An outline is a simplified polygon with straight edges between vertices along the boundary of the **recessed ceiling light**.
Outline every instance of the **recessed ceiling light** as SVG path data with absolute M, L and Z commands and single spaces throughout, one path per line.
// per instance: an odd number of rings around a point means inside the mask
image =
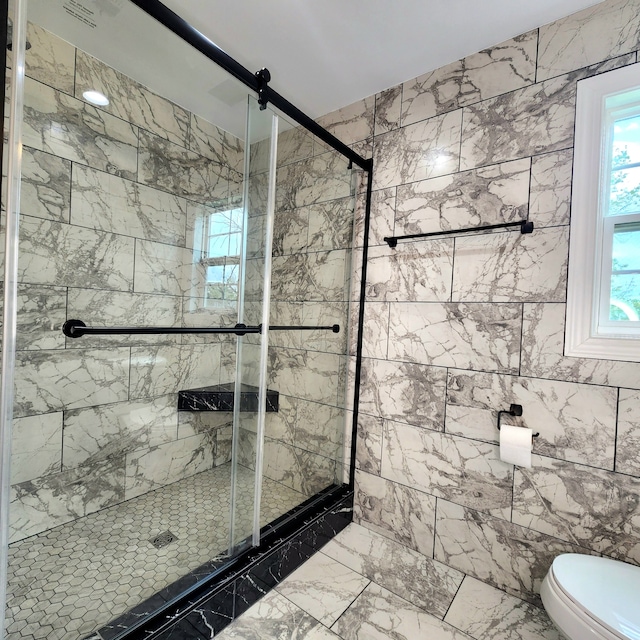
M 94 90 L 90 90 L 83 92 L 83 98 L 92 104 L 99 106 L 107 106 L 109 103 L 109 99 L 103 94 Z

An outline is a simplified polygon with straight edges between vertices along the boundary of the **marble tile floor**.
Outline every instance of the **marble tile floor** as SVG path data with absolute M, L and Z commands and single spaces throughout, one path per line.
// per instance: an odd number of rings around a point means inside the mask
M 405 571 L 397 562 L 400 545 L 353 522 L 292 574 L 216 636 L 216 640 L 420 640 L 563 640 L 543 610 L 478 580 L 423 556 L 427 571 Z M 189 640 L 203 640 L 212 636 L 200 634 L 189 636 Z M 419 582 L 428 578 L 433 588 Z M 385 552 L 375 555 L 376 548 Z M 371 563 L 366 556 L 376 558 Z
M 10 546 L 6 640 L 77 640 L 86 636 L 204 563 L 224 553 L 228 547 L 231 464 L 227 463 L 215 468 L 21 541 Z M 262 496 L 262 525 L 267 524 L 305 500 L 304 495 L 265 478 Z M 238 529 L 248 530 L 253 508 L 253 472 L 239 466 L 238 481 Z M 150 543 L 150 539 L 168 529 L 178 538 L 159 550 Z

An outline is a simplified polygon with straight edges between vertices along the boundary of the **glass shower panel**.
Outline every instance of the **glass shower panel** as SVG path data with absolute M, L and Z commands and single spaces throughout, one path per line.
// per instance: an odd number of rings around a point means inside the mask
M 271 325 L 318 327 L 340 325 L 338 334 L 324 329 L 271 331 L 269 345 L 268 387 L 279 393 L 279 412 L 266 415 L 263 476 L 264 486 L 278 487 L 270 493 L 279 497 L 282 514 L 325 489 L 344 483 L 345 433 L 350 433 L 351 414 L 347 405 L 347 369 L 349 365 L 349 318 L 356 174 L 347 160 L 304 129 L 282 118 L 278 142 L 271 298 Z
M 141 327 L 189 330 L 204 327 L 234 327 L 240 317 L 242 248 L 245 241 L 243 190 L 247 89 L 129 2 L 78 0 L 30 0 L 27 40 L 20 221 L 11 482 L 7 631 L 12 639 L 37 628 L 39 637 L 83 638 L 202 565 L 228 555 L 231 520 L 233 413 L 220 390 L 236 384 L 237 337 L 233 334 L 166 333 L 65 336 L 60 329 L 67 319 L 79 319 L 90 327 Z M 101 92 L 109 104 L 91 104 L 89 90 Z
M 242 400 L 234 405 L 234 445 L 232 461 L 232 512 L 231 547 L 238 551 L 252 544 L 258 545 L 260 526 L 275 519 L 281 513 L 271 503 L 265 504 L 264 519 L 260 518 L 262 483 L 261 473 L 264 441 L 265 414 L 278 410 L 278 402 L 266 385 L 266 377 L 269 337 L 269 301 L 271 270 L 271 253 L 275 191 L 275 156 L 277 145 L 278 118 L 269 108 L 261 109 L 257 101 L 250 96 L 248 104 L 247 133 L 247 152 L 245 156 L 244 223 L 246 231 L 244 235 L 245 247 L 241 266 L 239 316 L 241 322 L 248 326 L 262 326 L 262 332 L 239 337 L 237 341 L 237 371 L 235 397 Z

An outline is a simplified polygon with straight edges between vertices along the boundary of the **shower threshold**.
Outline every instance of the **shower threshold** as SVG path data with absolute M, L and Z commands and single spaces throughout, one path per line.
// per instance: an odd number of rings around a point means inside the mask
M 224 558 L 228 545 L 230 495 L 230 462 L 215 468 L 13 544 L 9 548 L 9 588 L 7 614 L 7 640 L 31 640 L 38 637 L 47 640 L 72 640 L 84 638 L 120 615 L 130 610 L 187 574 L 217 557 Z M 261 515 L 262 524 L 267 524 L 301 503 L 306 498 L 302 494 L 265 478 L 263 484 Z M 250 523 L 253 509 L 253 471 L 239 466 L 237 517 Z M 169 530 L 173 539 L 159 548 L 151 542 Z

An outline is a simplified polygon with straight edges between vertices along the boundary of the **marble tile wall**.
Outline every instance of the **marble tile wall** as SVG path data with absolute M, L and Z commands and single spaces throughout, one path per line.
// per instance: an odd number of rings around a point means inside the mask
M 349 141 L 373 149 L 374 171 L 357 456 L 355 520 L 404 548 L 409 556 L 397 560 L 412 568 L 416 552 L 426 563 L 438 562 L 538 605 L 540 584 L 553 558 L 564 551 L 600 554 L 640 565 L 640 363 L 565 357 L 563 352 L 576 86 L 581 79 L 638 61 L 640 0 L 606 0 L 593 7 L 406 82 L 322 118 Z M 497 411 L 521 403 L 524 413 L 516 422 L 541 433 L 534 443 L 532 469 L 516 467 L 499 460 Z M 532 235 L 509 231 L 402 242 L 391 250 L 382 237 L 507 222 L 527 218 L 536 224 Z M 362 246 L 363 200 L 357 206 L 356 246 Z
M 341 326 L 338 334 L 326 330 L 308 331 L 271 331 L 269 341 L 268 387 L 280 393 L 280 412 L 267 414 L 264 454 L 264 475 L 308 497 L 338 481 L 343 459 L 343 435 L 348 414 L 345 410 L 346 357 L 348 344 L 350 287 L 355 198 L 352 170 L 348 168 L 348 161 L 299 128 L 286 128 L 278 137 L 270 321 L 271 325 Z M 258 188 L 251 201 L 253 237 L 249 238 L 251 263 L 259 272 L 262 259 L 260 237 L 264 232 L 264 224 L 255 221 L 261 217 L 264 192 Z M 263 141 L 252 145 L 253 182 L 262 185 L 261 174 L 267 167 L 267 145 Z M 242 462 L 250 466 L 255 465 L 255 438 L 250 425 L 241 440 Z M 339 117 L 336 122 L 341 131 L 348 128 Z
M 243 142 L 31 23 L 28 36 L 32 44 L 27 56 L 19 277 L 18 346 L 17 354 L 11 540 L 15 541 L 229 461 L 231 453 L 229 416 L 182 415 L 177 412 L 177 390 L 233 380 L 235 373 L 234 350 L 223 348 L 224 340 L 195 341 L 173 336 L 101 336 L 66 340 L 60 329 L 66 318 L 81 318 L 89 324 L 119 326 L 225 324 L 235 323 L 236 307 L 213 309 L 204 305 L 204 267 L 202 263 L 202 238 L 195 237 L 199 221 L 213 211 L 224 210 L 239 192 L 243 167 Z M 108 108 L 97 108 L 81 100 L 87 88 L 102 90 L 112 99 Z

